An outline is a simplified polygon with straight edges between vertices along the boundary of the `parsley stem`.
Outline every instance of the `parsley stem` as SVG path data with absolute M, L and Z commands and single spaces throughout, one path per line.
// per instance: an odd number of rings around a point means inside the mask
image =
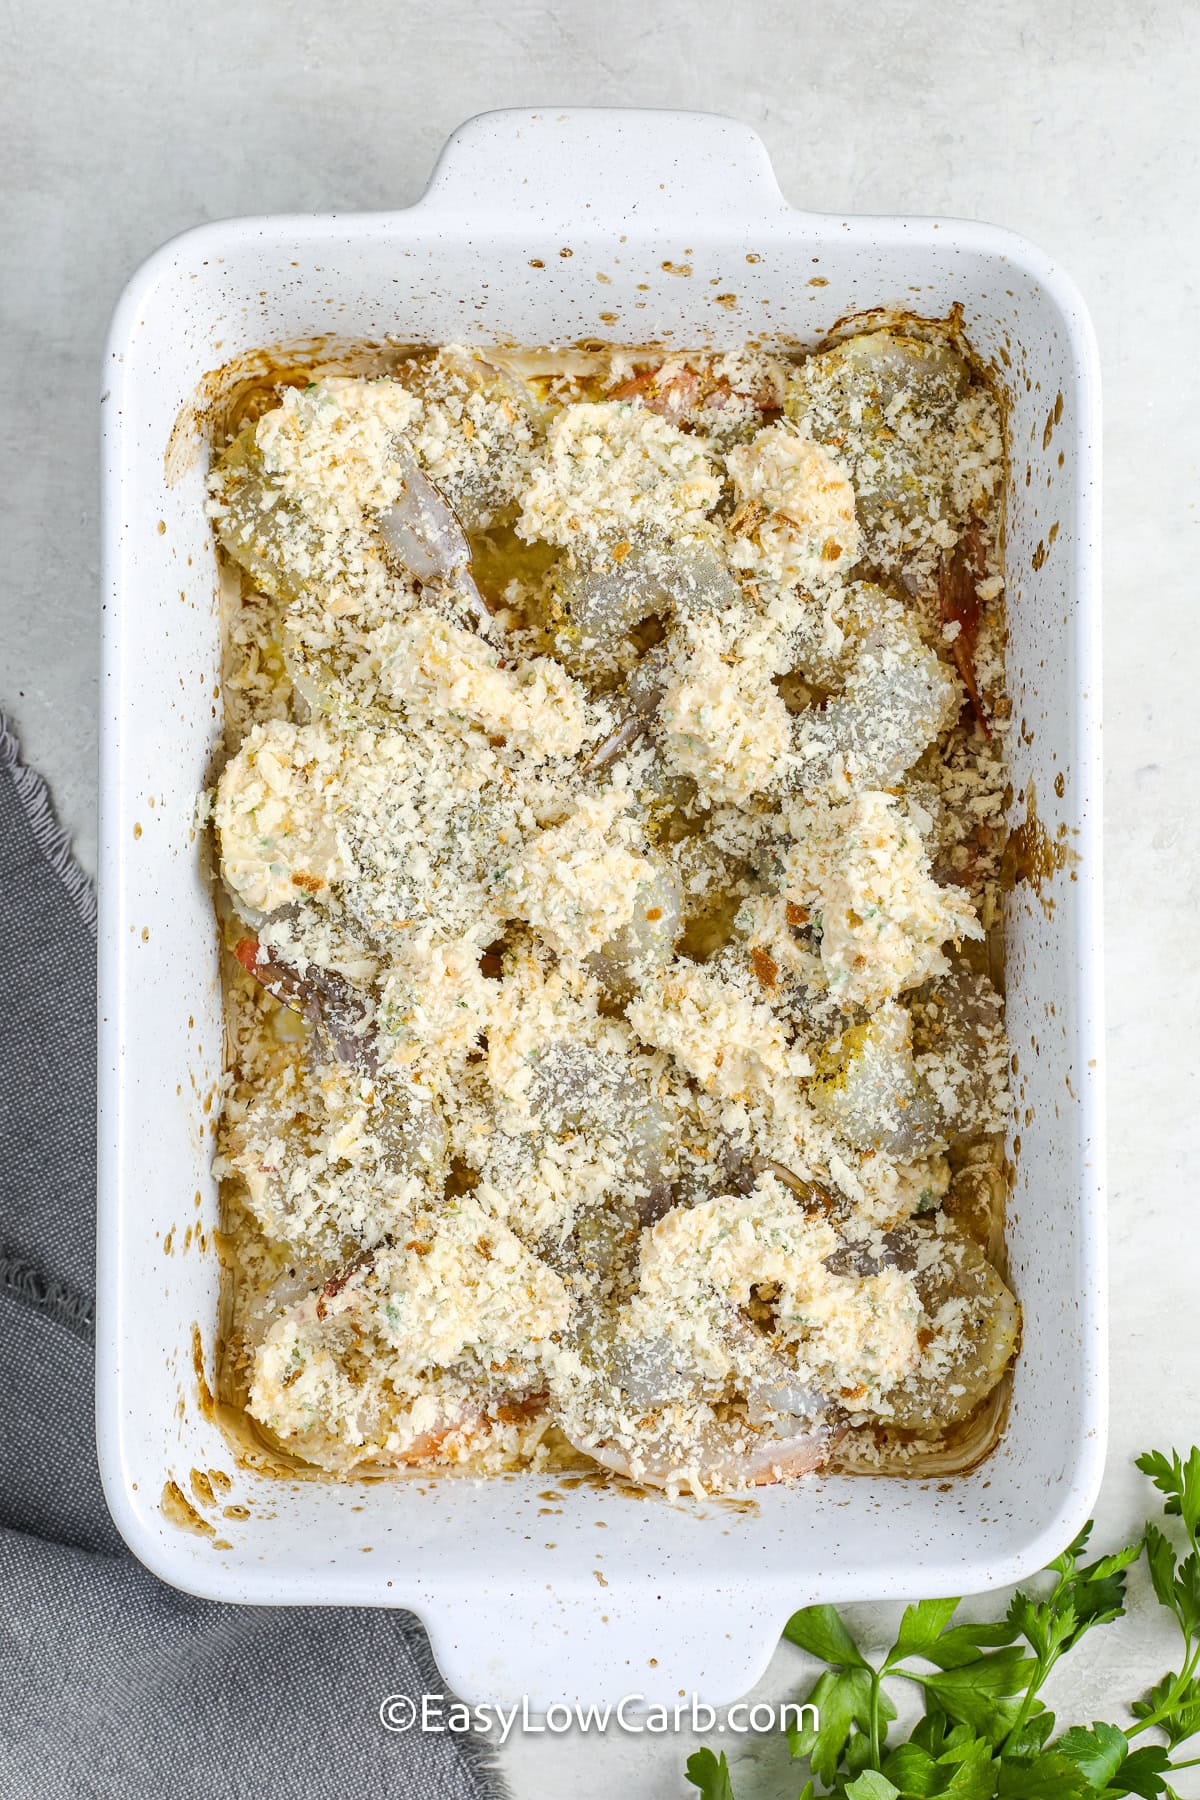
M 998 1749 L 997 1755 L 1004 1755 L 1011 1741 L 1019 1737 L 1028 1722 L 1034 1702 L 1060 1655 L 1061 1650 L 1053 1650 L 1044 1658 L 1039 1655 L 1036 1666 L 1013 1724 Z M 1054 1592 L 1057 1599 L 1059 1590 Z
M 1177 1619 L 1184 1638 L 1185 1657 L 1179 1674 L 1172 1684 L 1167 1697 L 1159 1707 L 1132 1726 L 1125 1728 L 1125 1736 L 1131 1740 L 1145 1731 L 1157 1726 L 1174 1711 L 1194 1678 L 1200 1661 L 1200 1639 L 1193 1643 L 1188 1627 L 1177 1612 Z M 1185 1529 L 1192 1553 L 1200 1561 L 1200 1544 L 1195 1530 L 1185 1521 Z
M 1126 1737 L 1131 1740 L 1145 1731 L 1156 1727 L 1174 1712 L 1180 1700 L 1187 1690 L 1196 1673 L 1200 1658 L 1200 1641 L 1198 1641 L 1187 1657 L 1166 1698 L 1153 1712 L 1124 1729 Z

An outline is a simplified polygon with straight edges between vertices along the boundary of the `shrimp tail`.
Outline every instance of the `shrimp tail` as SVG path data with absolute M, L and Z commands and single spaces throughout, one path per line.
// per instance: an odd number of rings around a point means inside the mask
M 423 585 L 444 593 L 454 605 L 463 609 L 480 635 L 487 636 L 493 620 L 471 572 L 471 549 L 467 535 L 454 509 L 421 469 L 411 451 L 397 449 L 396 456 L 403 470 L 404 488 L 399 500 L 379 513 L 377 523 L 384 545 L 396 562 Z
M 304 1017 L 323 1035 L 337 1059 L 372 1075 L 378 1070 L 378 1049 L 362 995 L 334 971 L 310 965 L 310 972 L 303 975 L 290 965 L 265 954 L 258 938 L 248 935 L 240 939 L 233 949 L 237 961 L 277 1002 Z

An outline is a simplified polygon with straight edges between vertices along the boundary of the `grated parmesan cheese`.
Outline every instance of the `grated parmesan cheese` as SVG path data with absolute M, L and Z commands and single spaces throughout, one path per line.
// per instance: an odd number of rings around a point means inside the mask
M 731 561 L 752 573 L 780 583 L 822 583 L 855 563 L 859 540 L 854 489 L 842 465 L 829 451 L 782 422 L 763 429 L 749 445 L 731 450 L 726 461 L 740 509 L 735 515 Z
M 274 1443 L 330 1472 L 409 1466 L 498 1471 L 578 1454 L 669 1490 L 730 1490 L 819 1466 L 842 1438 L 960 1419 L 992 1389 L 1012 1354 L 1019 1312 L 955 1211 L 965 1169 L 991 1170 L 1010 1109 L 1001 998 L 959 953 L 998 919 L 1005 774 L 1002 578 L 995 509 L 1004 450 L 996 401 L 950 348 L 884 330 L 796 361 L 754 345 L 719 353 L 441 351 L 393 358 L 382 378 L 327 377 L 290 389 L 231 442 L 210 478 L 213 524 L 243 577 L 224 582 L 228 759 L 209 803 L 238 965 L 228 991 L 231 1058 L 217 1157 L 236 1262 L 228 1383 Z M 963 715 L 962 638 L 940 615 L 939 574 L 970 523 L 978 559 L 974 674 L 993 721 L 987 738 Z
M 383 692 L 413 716 L 441 729 L 453 728 L 455 721 L 465 721 L 502 738 L 535 760 L 574 755 L 583 743 L 587 722 L 583 691 L 551 657 L 540 657 L 508 668 L 497 652 L 477 636 L 426 610 L 418 610 L 399 624 L 375 632 L 371 648 L 380 656 L 380 682 Z
M 652 411 L 631 402 L 585 402 L 565 407 L 551 422 L 541 456 L 535 462 L 531 481 L 523 496 L 518 529 L 524 537 L 562 545 L 598 546 L 604 537 L 645 527 L 673 534 L 699 532 L 720 494 L 720 483 L 714 468 L 697 441 Z
M 947 968 L 942 946 L 948 941 L 982 937 L 982 929 L 966 893 L 933 881 L 924 844 L 891 795 L 867 791 L 842 805 L 826 802 L 795 808 L 791 820 L 794 847 L 787 857 L 785 891 L 790 901 L 818 923 L 821 934 L 821 961 L 831 989 L 845 1002 L 875 1007 Z

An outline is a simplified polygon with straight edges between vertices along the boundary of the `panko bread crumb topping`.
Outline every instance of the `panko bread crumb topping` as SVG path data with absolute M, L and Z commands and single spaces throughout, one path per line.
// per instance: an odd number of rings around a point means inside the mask
M 818 351 L 394 352 L 376 374 L 286 382 L 216 449 L 209 509 L 225 561 L 227 758 L 210 799 L 231 1053 L 219 1137 L 229 1294 L 224 1390 L 276 1450 L 337 1475 L 417 1468 L 487 1473 L 585 1463 L 669 1492 L 731 1492 L 836 1465 L 918 1468 L 929 1453 L 970 1461 L 991 1443 L 1021 1316 L 1002 1274 L 1003 1140 L 1010 1109 L 997 951 L 1008 713 L 1003 664 L 1003 424 L 993 392 L 945 336 L 913 327 L 862 332 Z

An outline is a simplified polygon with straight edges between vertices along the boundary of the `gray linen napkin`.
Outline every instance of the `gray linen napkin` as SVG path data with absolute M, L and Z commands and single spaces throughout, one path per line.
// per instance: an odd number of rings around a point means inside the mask
M 95 898 L 53 817 L 44 783 L 18 761 L 16 744 L 0 718 L 0 1800 L 290 1800 L 310 1795 L 368 1800 L 501 1800 L 506 1793 L 486 1743 L 476 1738 L 388 1734 L 376 1713 L 385 1694 L 442 1691 L 424 1631 L 410 1615 L 372 1609 L 234 1607 L 196 1600 L 162 1585 L 126 1552 L 106 1511 L 96 1467 L 93 1424 L 95 1105 Z

